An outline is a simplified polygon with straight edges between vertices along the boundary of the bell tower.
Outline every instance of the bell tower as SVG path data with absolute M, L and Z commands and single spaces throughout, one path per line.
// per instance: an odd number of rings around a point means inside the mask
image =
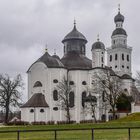
M 124 74 L 127 74 L 131 76 L 131 56 L 132 48 L 128 46 L 127 41 L 127 34 L 123 27 L 124 19 L 125 19 L 123 15 L 121 14 L 120 10 L 120 6 L 119 4 L 118 10 L 118 14 L 115 16 L 114 21 L 116 25 L 116 27 L 112 34 L 111 39 L 111 47 L 107 49 L 107 65 L 115 71 L 115 73 L 121 76 Z

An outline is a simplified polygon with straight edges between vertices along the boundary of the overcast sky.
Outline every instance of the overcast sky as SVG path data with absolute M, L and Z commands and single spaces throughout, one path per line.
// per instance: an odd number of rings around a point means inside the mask
M 61 42 L 65 35 L 71 31 L 73 27 L 73 23 L 74 17 L 76 20 L 77 29 L 84 34 L 88 41 L 86 49 L 87 51 L 87 56 L 91 59 L 91 46 L 97 39 L 97 34 L 101 35 L 100 36 L 100 40 L 104 43 L 106 47 L 110 47 L 111 41 L 111 35 L 113 30 L 115 29 L 114 18 L 118 11 L 118 4 L 121 3 L 121 12 L 125 17 L 124 28 L 127 32 L 128 36 L 128 45 L 133 47 L 132 58 L 132 67 L 134 75 L 136 71 L 140 70 L 140 30 L 140 0 L 0 0 L 0 67 L 0 73 L 7 73 L 12 76 L 21 73 L 25 82 L 27 78 L 26 72 L 30 65 L 41 56 L 44 52 L 47 43 L 48 50 L 50 54 L 54 53 L 55 48 L 57 53 L 61 58 L 63 55 L 63 45 Z M 26 96 L 27 94 L 25 89 Z

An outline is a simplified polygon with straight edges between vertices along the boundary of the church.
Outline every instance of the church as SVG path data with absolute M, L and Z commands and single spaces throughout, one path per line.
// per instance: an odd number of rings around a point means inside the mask
M 93 73 L 108 69 L 118 76 L 123 83 L 121 88 L 125 91 L 127 91 L 130 96 L 131 88 L 135 83 L 134 79 L 132 78 L 131 65 L 131 56 L 132 48 L 127 43 L 127 33 L 123 27 L 124 17 L 119 10 L 117 15 L 115 16 L 114 21 L 116 26 L 111 36 L 111 47 L 107 48 L 105 46 L 98 37 L 96 42 L 91 46 L 92 59 L 89 59 L 86 55 L 86 47 L 87 39 L 82 33 L 77 30 L 76 23 L 74 23 L 74 26 L 71 32 L 66 35 L 62 41 L 64 47 L 62 52 L 64 53 L 62 58 L 55 54 L 51 56 L 47 50 L 47 48 L 45 53 L 30 66 L 27 72 L 28 76 L 28 100 L 25 104 L 21 106 L 21 120 L 29 122 L 37 122 L 41 121 L 46 122 L 53 121 L 56 123 L 59 121 L 66 121 L 66 116 L 65 112 L 58 104 L 58 94 L 57 85 L 62 81 L 63 77 L 69 77 L 69 83 L 73 88 L 72 97 L 73 101 L 70 107 L 71 119 L 78 123 L 83 120 L 92 120 L 92 114 L 83 112 L 83 102 L 82 98 L 88 96 L 88 93 L 86 93 L 86 86 L 91 87 L 93 78 Z M 106 108 L 101 107 L 103 104 L 103 100 L 98 98 L 98 94 L 93 96 L 95 96 L 97 100 L 97 106 L 95 111 L 96 119 L 98 120 L 102 120 L 102 116 L 105 116 L 107 121 L 109 118 L 109 112 L 110 108 Z M 107 67 L 105 64 L 105 60 L 107 60 Z M 108 57 L 105 59 L 106 55 Z

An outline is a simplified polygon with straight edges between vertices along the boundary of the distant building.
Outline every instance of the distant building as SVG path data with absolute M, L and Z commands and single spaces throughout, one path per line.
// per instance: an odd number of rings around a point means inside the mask
M 88 93 L 86 93 L 86 86 L 91 87 L 92 83 L 92 77 L 93 73 L 103 71 L 104 69 L 108 69 L 120 77 L 122 84 L 122 88 L 125 92 L 126 90 L 129 96 L 131 93 L 131 87 L 135 85 L 134 80 L 131 76 L 132 76 L 131 67 L 131 55 L 132 49 L 127 43 L 127 33 L 123 27 L 124 20 L 124 16 L 119 11 L 114 20 L 116 27 L 111 36 L 111 47 L 106 49 L 104 44 L 98 38 L 96 42 L 92 45 L 91 49 L 92 57 L 91 61 L 86 55 L 86 47 L 87 39 L 82 33 L 77 30 L 75 22 L 72 31 L 66 35 L 62 41 L 64 48 L 64 55 L 60 60 L 60 57 L 55 54 L 51 56 L 46 50 L 45 54 L 42 56 L 35 62 L 31 65 L 27 72 L 28 74 L 28 100 L 21 108 L 21 120 L 30 122 L 39 121 L 56 121 L 54 122 L 66 120 L 65 113 L 57 104 L 58 97 L 58 92 L 56 86 L 64 77 L 70 77 L 69 82 L 73 83 L 74 87 L 72 94 L 74 94 L 73 103 L 71 107 L 71 120 L 75 120 L 77 123 L 83 120 L 88 120 L 92 119 L 92 115 L 89 113 L 83 113 L 82 99 L 84 95 L 88 97 Z M 110 108 L 103 108 L 103 100 L 99 98 L 97 94 L 92 93 L 92 96 L 96 97 L 97 101 L 96 116 L 97 120 L 101 120 L 104 116 L 108 121 Z M 105 66 L 105 52 L 107 52 L 107 66 Z

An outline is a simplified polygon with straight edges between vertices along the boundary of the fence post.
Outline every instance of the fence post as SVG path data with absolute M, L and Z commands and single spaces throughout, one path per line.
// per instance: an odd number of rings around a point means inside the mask
M 131 132 L 129 127 L 128 130 L 128 140 L 131 140 Z
M 92 140 L 94 140 L 94 129 L 92 127 Z
M 18 129 L 17 134 L 17 140 L 20 140 L 20 131 Z
M 57 130 L 55 130 L 55 140 L 57 140 Z

